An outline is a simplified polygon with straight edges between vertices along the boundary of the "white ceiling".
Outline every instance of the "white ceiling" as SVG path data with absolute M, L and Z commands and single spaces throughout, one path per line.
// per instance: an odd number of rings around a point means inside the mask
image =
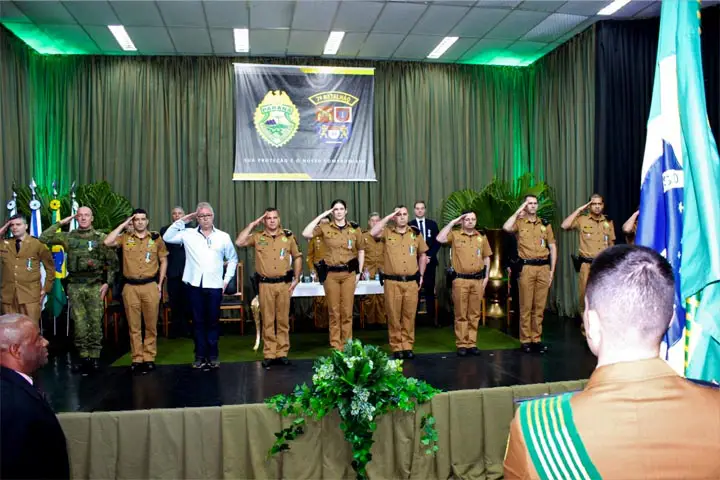
M 124 54 L 106 26 L 120 23 L 125 26 L 140 55 L 214 55 L 247 56 L 234 51 L 232 28 L 250 28 L 250 56 L 321 56 L 330 30 L 347 31 L 336 58 L 423 60 L 445 35 L 461 37 L 438 62 L 468 62 L 489 49 L 519 56 L 539 56 L 550 51 L 601 18 L 593 15 L 611 1 L 578 0 L 572 1 L 534 0 L 530 1 L 450 0 L 421 1 L 411 0 L 184 0 L 180 1 L 124 0 L 13 0 L 0 0 L 0 22 L 7 24 L 20 23 L 25 30 L 39 29 L 50 38 L 90 54 Z M 658 16 L 660 9 L 660 1 L 633 1 L 612 17 L 625 19 Z

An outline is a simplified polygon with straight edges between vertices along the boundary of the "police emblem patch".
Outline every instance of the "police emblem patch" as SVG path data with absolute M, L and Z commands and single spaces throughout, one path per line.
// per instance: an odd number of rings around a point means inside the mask
M 298 129 L 300 121 L 300 118 L 298 110 L 285 91 L 269 91 L 257 108 L 254 115 L 254 123 L 256 130 L 262 139 L 272 146 L 276 147 L 280 147 L 284 145 L 294 136 Z

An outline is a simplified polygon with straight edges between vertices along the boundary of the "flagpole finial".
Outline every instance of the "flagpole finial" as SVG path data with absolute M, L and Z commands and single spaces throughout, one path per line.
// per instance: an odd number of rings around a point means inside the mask
M 58 193 L 57 188 L 57 182 L 55 179 L 52 183 L 53 195 L 55 197 L 57 197 Z
M 33 189 L 37 188 L 37 185 L 33 177 L 32 179 L 31 177 L 31 181 L 29 186 Z

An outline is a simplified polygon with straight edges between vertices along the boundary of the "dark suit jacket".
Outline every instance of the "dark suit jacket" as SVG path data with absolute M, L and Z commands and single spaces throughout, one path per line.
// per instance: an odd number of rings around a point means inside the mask
M 0 367 L 0 479 L 70 479 L 69 460 L 67 450 L 65 435 L 56 416 L 51 407 L 38 390 L 19 374 L 11 369 Z
M 186 259 L 184 246 L 179 244 L 166 243 L 165 244 L 169 253 L 167 271 L 167 278 L 182 278 Z M 169 225 L 161 228 L 160 235 L 163 236 L 169 227 Z
M 437 263 L 437 254 L 441 246 L 441 245 L 436 239 L 439 232 L 438 226 L 436 222 L 425 217 L 425 225 L 426 233 L 425 240 L 429 250 L 428 250 L 427 254 L 431 259 L 431 263 Z M 409 222 L 409 225 L 413 226 L 421 230 L 417 219 L 414 219 Z

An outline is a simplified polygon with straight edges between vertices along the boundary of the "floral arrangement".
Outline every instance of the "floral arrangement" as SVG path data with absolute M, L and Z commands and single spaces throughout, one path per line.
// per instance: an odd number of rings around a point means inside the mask
M 295 417 L 290 426 L 275 434 L 276 440 L 269 452 L 270 456 L 290 449 L 288 443 L 303 434 L 308 419 L 319 420 L 336 409 L 341 419 L 341 428 L 352 449 L 352 466 L 358 479 L 367 479 L 367 466 L 372 458 L 370 450 L 374 442 L 373 434 L 377 427 L 376 419 L 383 414 L 394 411 L 414 412 L 418 405 L 428 402 L 439 390 L 422 381 L 404 376 L 402 372 L 402 360 L 390 360 L 386 354 L 376 346 L 363 346 L 359 340 L 349 340 L 341 351 L 335 349 L 329 357 L 322 357 L 316 360 L 313 369 L 312 385 L 297 385 L 291 395 L 278 395 L 265 400 L 269 406 L 284 417 L 291 416 Z M 434 455 L 438 450 L 434 416 L 427 414 L 421 418 L 421 445 L 427 455 Z

